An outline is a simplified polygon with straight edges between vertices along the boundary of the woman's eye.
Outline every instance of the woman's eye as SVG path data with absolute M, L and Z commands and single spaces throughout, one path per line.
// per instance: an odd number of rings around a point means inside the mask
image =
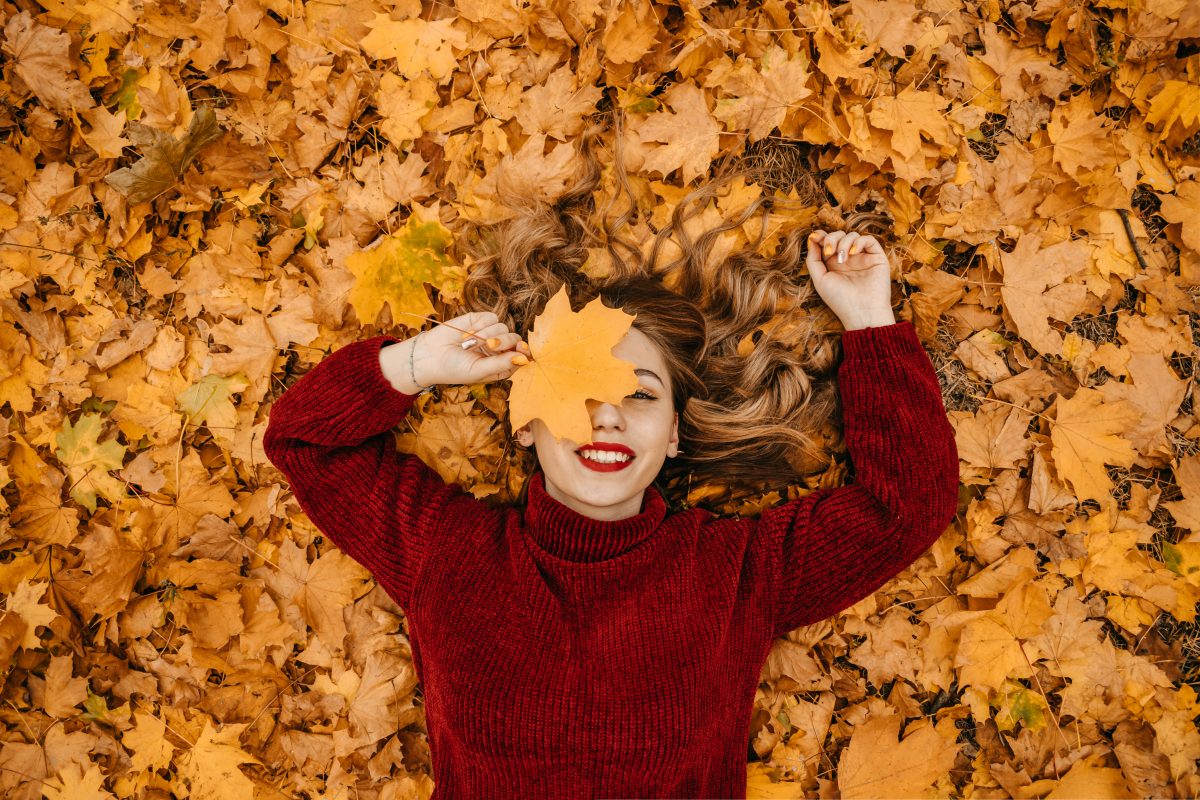
M 652 400 L 657 398 L 655 396 L 645 391 L 645 390 L 640 389 L 629 397 Z

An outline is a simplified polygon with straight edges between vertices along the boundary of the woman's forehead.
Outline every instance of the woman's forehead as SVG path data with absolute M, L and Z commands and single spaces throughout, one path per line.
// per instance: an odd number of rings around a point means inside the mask
M 652 375 L 665 387 L 669 387 L 669 372 L 666 361 L 659 347 L 645 334 L 636 328 L 631 328 L 612 350 L 614 355 L 635 364 L 635 372 L 640 375 Z

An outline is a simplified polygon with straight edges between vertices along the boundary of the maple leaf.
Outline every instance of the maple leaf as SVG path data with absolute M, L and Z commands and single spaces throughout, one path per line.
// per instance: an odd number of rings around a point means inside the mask
M 532 360 L 512 373 L 509 403 L 511 426 L 516 431 L 534 418 L 540 418 L 555 438 L 585 444 L 591 441 L 593 427 L 586 402 L 589 398 L 618 405 L 639 386 L 634 364 L 612 356 L 612 350 L 628 331 L 637 316 L 605 306 L 598 296 L 577 312 L 572 312 L 564 285 L 548 302 L 543 312 L 536 318 L 528 339 Z
M 63 766 L 59 774 L 46 780 L 43 785 L 42 790 L 47 800 L 80 800 L 84 797 L 88 800 L 116 800 L 116 796 L 102 787 L 106 777 L 98 764 L 89 762 L 85 771 L 78 763 L 72 762 Z
M 922 133 L 939 146 L 949 144 L 952 129 L 942 113 L 948 103 L 942 95 L 906 87 L 895 96 L 880 96 L 873 101 L 868 115 L 872 125 L 892 131 L 891 148 L 908 160 L 920 151 Z
M 204 146 L 218 138 L 222 134 L 212 110 L 206 106 L 201 106 L 194 113 L 187 132 L 178 140 L 169 134 L 138 123 L 130 123 L 128 132 L 131 139 L 144 154 L 133 166 L 117 170 L 106 176 L 105 181 L 126 195 L 129 203 L 136 204 L 156 198 L 180 180 L 195 157 Z
M 44 706 L 47 713 L 60 718 L 72 718 L 78 715 L 77 705 L 87 700 L 87 678 L 73 677 L 72 658 L 64 656 L 52 656 L 45 672 L 47 699 Z
M 452 261 L 446 252 L 452 241 L 451 233 L 438 220 L 422 221 L 412 214 L 398 233 L 383 237 L 366 250 L 352 254 L 345 259 L 346 267 L 357 279 L 348 299 L 360 321 L 371 324 L 375 321 L 385 301 L 389 304 L 393 319 L 398 322 L 404 313 L 430 316 L 434 311 L 424 288 L 426 282 L 448 291 L 457 290 L 459 278 L 451 272 Z
M 624 0 L 610 5 L 609 17 L 602 40 L 606 60 L 613 64 L 625 64 L 635 62 L 649 51 L 658 40 L 661 24 L 653 3 L 649 0 Z
M 83 112 L 82 116 L 91 124 L 91 131 L 82 134 L 83 138 L 101 158 L 117 158 L 121 156 L 124 147 L 132 144 L 131 140 L 120 135 L 126 123 L 125 113 L 112 114 L 101 105 Z
M 720 70 L 714 69 L 705 82 L 705 86 L 721 86 L 732 98 L 719 101 L 713 115 L 725 122 L 727 130 L 748 130 L 750 141 L 758 141 L 782 125 L 786 116 L 793 106 L 813 92 L 807 84 L 810 77 L 808 58 L 802 54 L 791 57 L 781 48 L 771 45 L 758 60 L 757 66 L 749 59 L 741 59 L 735 68 Z
M 135 727 L 125 730 L 121 738 L 122 745 L 131 751 L 131 764 L 135 771 L 160 769 L 170 764 L 175 748 L 166 737 L 166 725 L 155 715 L 135 712 L 133 716 L 136 723 Z
M 458 65 L 452 48 L 465 48 L 467 43 L 466 33 L 453 27 L 454 18 L 431 21 L 419 19 L 393 20 L 386 14 L 377 12 L 369 34 L 359 43 L 365 53 L 378 60 L 395 59 L 397 70 L 408 79 L 416 79 L 426 72 L 440 83 L 453 72 Z
M 181 767 L 180 776 L 190 783 L 190 800 L 242 800 L 255 795 L 255 785 L 241 770 L 239 765 L 244 763 L 261 764 L 259 760 L 242 749 L 238 743 L 238 738 L 249 723 L 227 724 L 218 731 L 213 728 L 210 721 L 206 716 L 203 730 L 193 747 L 180 756 Z
M 1057 417 L 1051 433 L 1055 469 L 1062 478 L 1069 482 L 1078 498 L 1095 500 L 1103 505 L 1112 501 L 1113 484 L 1104 465 L 1131 467 L 1137 455 L 1132 445 L 1120 435 L 1137 425 L 1138 416 L 1132 405 L 1124 400 L 1105 402 L 1101 392 L 1081 386 L 1070 399 L 1060 396 L 1057 400 Z
M 502 434 L 489 417 L 467 413 L 474 405 L 473 399 L 458 404 L 443 404 L 438 414 L 424 417 L 414 434 L 403 434 L 397 442 L 399 451 L 415 454 L 439 473 L 445 482 L 466 484 L 483 476 L 470 459 L 488 455 L 500 457 L 502 449 Z
M 7 611 L 22 620 L 26 626 L 19 645 L 27 649 L 40 647 L 42 643 L 36 632 L 37 627 L 43 625 L 49 626 L 52 621 L 60 615 L 52 608 L 39 602 L 49 585 L 42 582 L 31 582 L 27 579 L 22 579 L 14 591 L 9 594 L 7 600 Z
M 46 106 L 64 115 L 92 107 L 95 103 L 84 84 L 70 75 L 71 63 L 70 55 L 71 39 L 67 34 L 34 21 L 28 11 L 21 11 L 8 20 L 0 48 L 11 57 L 15 73 Z
M 1160 215 L 1169 222 L 1180 224 L 1180 239 L 1185 246 L 1200 254 L 1200 181 L 1188 180 L 1177 183 L 1174 194 L 1158 193 L 1161 202 Z
M 113 438 L 102 443 L 97 440 L 101 433 L 101 414 L 88 413 L 80 416 L 76 423 L 72 424 L 69 419 L 64 421 L 63 430 L 56 437 L 57 446 L 56 455 L 67 468 L 72 483 L 71 497 L 94 514 L 97 506 L 97 495 L 102 495 L 115 504 L 127 496 L 124 482 L 109 474 L 110 470 L 121 469 L 126 448 Z
M 849 744 L 840 759 L 837 783 L 842 798 L 910 797 L 925 796 L 928 789 L 951 768 L 959 751 L 954 739 L 947 739 L 932 725 L 927 723 L 909 727 L 904 740 L 899 739 L 901 715 L 893 714 L 883 717 L 875 717 L 855 726 Z
M 665 176 L 676 169 L 680 169 L 683 182 L 688 183 L 706 172 L 719 149 L 720 127 L 709 111 L 702 91 L 693 84 L 681 82 L 664 93 L 664 98 L 672 110 L 648 115 L 640 125 L 632 126 L 642 143 L 663 143 L 654 147 L 646 154 L 643 168 Z
M 1001 291 L 1006 312 L 1011 316 L 1017 333 L 1044 354 L 1062 355 L 1062 336 L 1047 325 L 1047 318 L 1070 320 L 1084 308 L 1087 292 L 1085 285 L 1068 281 L 1085 268 L 1090 249 L 1081 242 L 1063 241 L 1042 249 L 1040 234 L 1027 234 L 1019 238 L 1014 252 L 1003 257 L 1004 282 Z
M 1200 87 L 1191 82 L 1178 80 L 1165 80 L 1161 90 L 1150 100 L 1150 107 L 1144 120 L 1145 124 L 1157 127 L 1161 122 L 1163 126 L 1158 135 L 1159 139 L 1167 138 L 1177 126 L 1185 137 L 1200 130 Z

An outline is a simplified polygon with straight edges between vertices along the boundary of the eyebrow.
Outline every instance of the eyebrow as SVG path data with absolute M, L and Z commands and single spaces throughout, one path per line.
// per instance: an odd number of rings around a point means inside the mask
M 659 381 L 659 383 L 665 387 L 666 383 L 654 372 L 645 368 L 637 368 L 634 370 L 636 375 L 647 375 L 652 377 Z

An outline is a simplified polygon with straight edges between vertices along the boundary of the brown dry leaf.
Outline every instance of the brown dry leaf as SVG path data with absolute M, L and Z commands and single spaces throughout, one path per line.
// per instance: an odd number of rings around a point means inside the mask
M 221 135 L 214 113 L 206 106 L 201 106 L 194 113 L 186 135 L 177 140 L 169 134 L 136 123 L 129 125 L 129 134 L 133 142 L 143 153 L 143 157 L 131 167 L 116 170 L 105 178 L 108 183 L 126 195 L 131 205 L 154 199 L 178 182 L 200 150 Z
M 28 11 L 22 11 L 9 18 L 4 29 L 4 39 L 0 47 L 12 60 L 14 72 L 44 104 L 63 115 L 83 111 L 92 107 L 94 102 L 86 86 L 71 74 L 73 68 L 70 55 L 70 37 L 57 29 L 40 24 L 33 19 Z

